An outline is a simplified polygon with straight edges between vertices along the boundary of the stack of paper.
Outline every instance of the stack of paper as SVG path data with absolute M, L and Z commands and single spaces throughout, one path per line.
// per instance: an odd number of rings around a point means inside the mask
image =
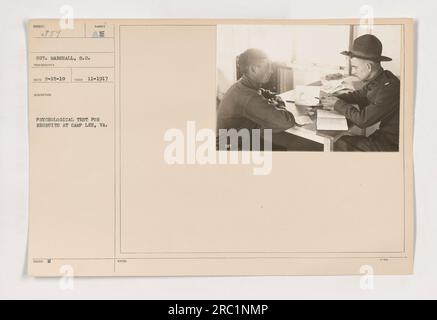
M 348 129 L 347 121 L 345 117 L 341 114 L 335 111 L 318 110 L 317 113 L 317 130 L 322 130 L 343 131 L 347 131 Z
M 312 124 L 313 122 L 309 116 L 306 115 L 303 115 L 295 117 L 295 120 L 297 124 L 303 126 L 303 125 Z
M 332 81 L 328 81 L 322 86 L 321 90 L 328 94 L 333 94 L 343 90 L 348 89 L 345 85 L 343 81 L 344 80 L 330 80 Z
M 295 104 L 291 102 L 286 102 L 286 109 L 293 114 L 294 117 L 297 124 L 301 126 L 309 124 L 313 124 L 315 122 L 309 117 L 308 112 L 308 107 L 302 106 L 298 106 Z M 294 91 L 290 91 L 288 92 L 280 95 L 283 100 L 286 101 L 294 100 Z

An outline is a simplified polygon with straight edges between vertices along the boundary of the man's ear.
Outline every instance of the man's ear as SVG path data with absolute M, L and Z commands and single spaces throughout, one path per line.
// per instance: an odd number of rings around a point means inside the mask
M 368 62 L 367 61 L 366 66 L 369 72 L 373 71 L 373 63 L 372 62 Z

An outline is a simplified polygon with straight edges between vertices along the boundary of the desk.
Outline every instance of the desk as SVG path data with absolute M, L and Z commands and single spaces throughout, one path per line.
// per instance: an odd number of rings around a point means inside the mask
M 345 135 L 349 131 L 323 131 L 317 130 L 315 120 L 313 123 L 300 126 L 297 125 L 290 129 L 286 130 L 286 132 L 315 142 L 323 144 L 323 148 L 325 152 L 332 152 L 334 143 L 341 137 Z M 293 103 L 286 102 L 286 106 L 287 110 L 291 112 L 296 118 L 299 116 L 307 115 L 306 107 L 297 106 Z M 290 90 L 279 95 L 284 101 L 289 100 L 293 100 L 293 96 L 294 90 Z

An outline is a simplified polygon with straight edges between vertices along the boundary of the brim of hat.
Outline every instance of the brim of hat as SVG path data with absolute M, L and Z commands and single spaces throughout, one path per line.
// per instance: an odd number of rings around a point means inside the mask
M 354 57 L 362 59 L 377 61 L 381 62 L 382 61 L 392 61 L 392 59 L 388 57 L 384 56 L 378 57 L 377 58 L 371 57 L 367 57 L 362 55 L 358 55 L 353 53 L 350 51 L 344 51 L 340 54 L 348 56 L 352 58 Z

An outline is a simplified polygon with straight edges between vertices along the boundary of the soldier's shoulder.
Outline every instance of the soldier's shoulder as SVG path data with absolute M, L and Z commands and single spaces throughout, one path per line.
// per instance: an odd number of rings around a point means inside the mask
M 390 71 L 389 70 L 385 70 L 384 73 L 384 77 L 382 77 L 380 84 L 381 85 L 387 87 L 395 87 L 395 88 L 400 86 L 400 82 L 399 78 Z

